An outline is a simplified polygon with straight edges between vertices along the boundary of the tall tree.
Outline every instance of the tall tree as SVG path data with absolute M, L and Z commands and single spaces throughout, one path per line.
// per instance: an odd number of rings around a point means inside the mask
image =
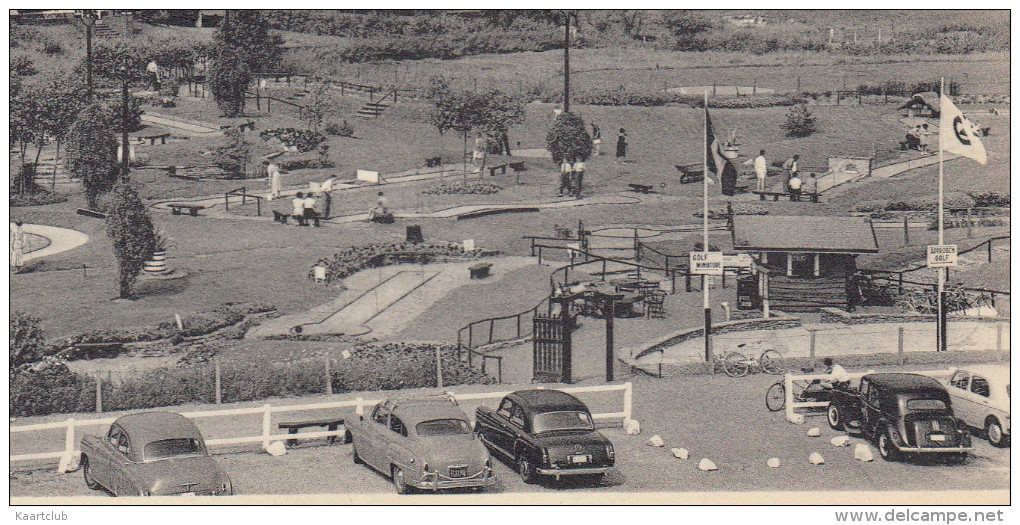
M 95 102 L 80 111 L 67 133 L 67 167 L 73 176 L 82 180 L 89 207 L 95 209 L 99 195 L 109 191 L 118 179 L 119 169 L 117 162 L 117 140 L 113 133 L 113 125 L 110 112 L 102 103 Z
M 251 71 L 274 71 L 278 69 L 282 54 L 282 37 L 277 33 L 270 30 L 268 21 L 261 10 L 230 10 L 216 34 L 216 42 L 236 48 Z
M 114 254 L 118 262 L 119 297 L 125 299 L 133 298 L 132 287 L 143 267 L 144 262 L 151 258 L 156 246 L 155 230 L 150 217 L 135 188 L 131 183 L 122 181 L 116 184 L 111 193 L 111 204 L 107 219 L 107 233 L 113 244 Z
M 243 112 L 245 103 L 244 94 L 253 79 L 250 68 L 236 48 L 219 42 L 214 51 L 213 66 L 210 72 L 209 84 L 216 103 L 224 115 L 230 117 L 240 116 Z
M 552 156 L 554 162 L 558 164 L 564 161 L 571 163 L 587 160 L 592 152 L 593 146 L 591 137 L 586 128 L 582 118 L 574 114 L 564 112 L 559 115 L 547 136 L 547 146 Z

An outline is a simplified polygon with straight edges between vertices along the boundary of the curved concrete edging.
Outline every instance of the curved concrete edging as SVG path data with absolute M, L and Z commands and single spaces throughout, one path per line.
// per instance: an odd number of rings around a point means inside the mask
M 24 254 L 23 260 L 27 261 L 52 255 L 70 250 L 85 244 L 89 239 L 88 235 L 78 231 L 70 229 L 36 224 L 24 224 L 22 227 L 25 233 L 42 237 L 49 241 L 48 245 Z

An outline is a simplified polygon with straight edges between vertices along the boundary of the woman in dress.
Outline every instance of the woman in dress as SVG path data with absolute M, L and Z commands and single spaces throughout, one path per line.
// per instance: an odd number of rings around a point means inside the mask
M 24 262 L 23 257 L 26 244 L 26 237 L 22 227 L 23 223 L 21 220 L 16 220 L 10 231 L 10 264 L 11 268 L 14 273 L 19 273 Z
M 624 128 L 620 128 L 616 148 L 616 157 L 617 161 L 626 160 L 626 153 L 627 147 L 626 132 Z

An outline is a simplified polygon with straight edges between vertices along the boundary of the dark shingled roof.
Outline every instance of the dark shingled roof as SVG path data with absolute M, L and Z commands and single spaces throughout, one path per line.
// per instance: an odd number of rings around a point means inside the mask
M 735 250 L 752 252 L 769 251 L 800 252 L 854 253 L 878 253 L 878 248 L 874 231 L 869 219 L 853 217 L 800 216 L 742 215 L 734 215 L 733 220 L 733 244 Z

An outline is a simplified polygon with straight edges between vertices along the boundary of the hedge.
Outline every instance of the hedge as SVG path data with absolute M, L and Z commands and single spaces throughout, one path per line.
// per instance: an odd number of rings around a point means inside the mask
M 319 259 L 309 270 L 308 278 L 315 280 L 314 267 L 325 267 L 325 282 L 330 283 L 347 277 L 364 269 L 400 264 L 425 264 L 436 261 L 463 260 L 498 254 L 498 252 L 477 250 L 465 252 L 461 246 L 455 243 L 447 244 L 417 244 L 405 242 L 381 245 L 370 245 L 349 247 L 330 258 Z

